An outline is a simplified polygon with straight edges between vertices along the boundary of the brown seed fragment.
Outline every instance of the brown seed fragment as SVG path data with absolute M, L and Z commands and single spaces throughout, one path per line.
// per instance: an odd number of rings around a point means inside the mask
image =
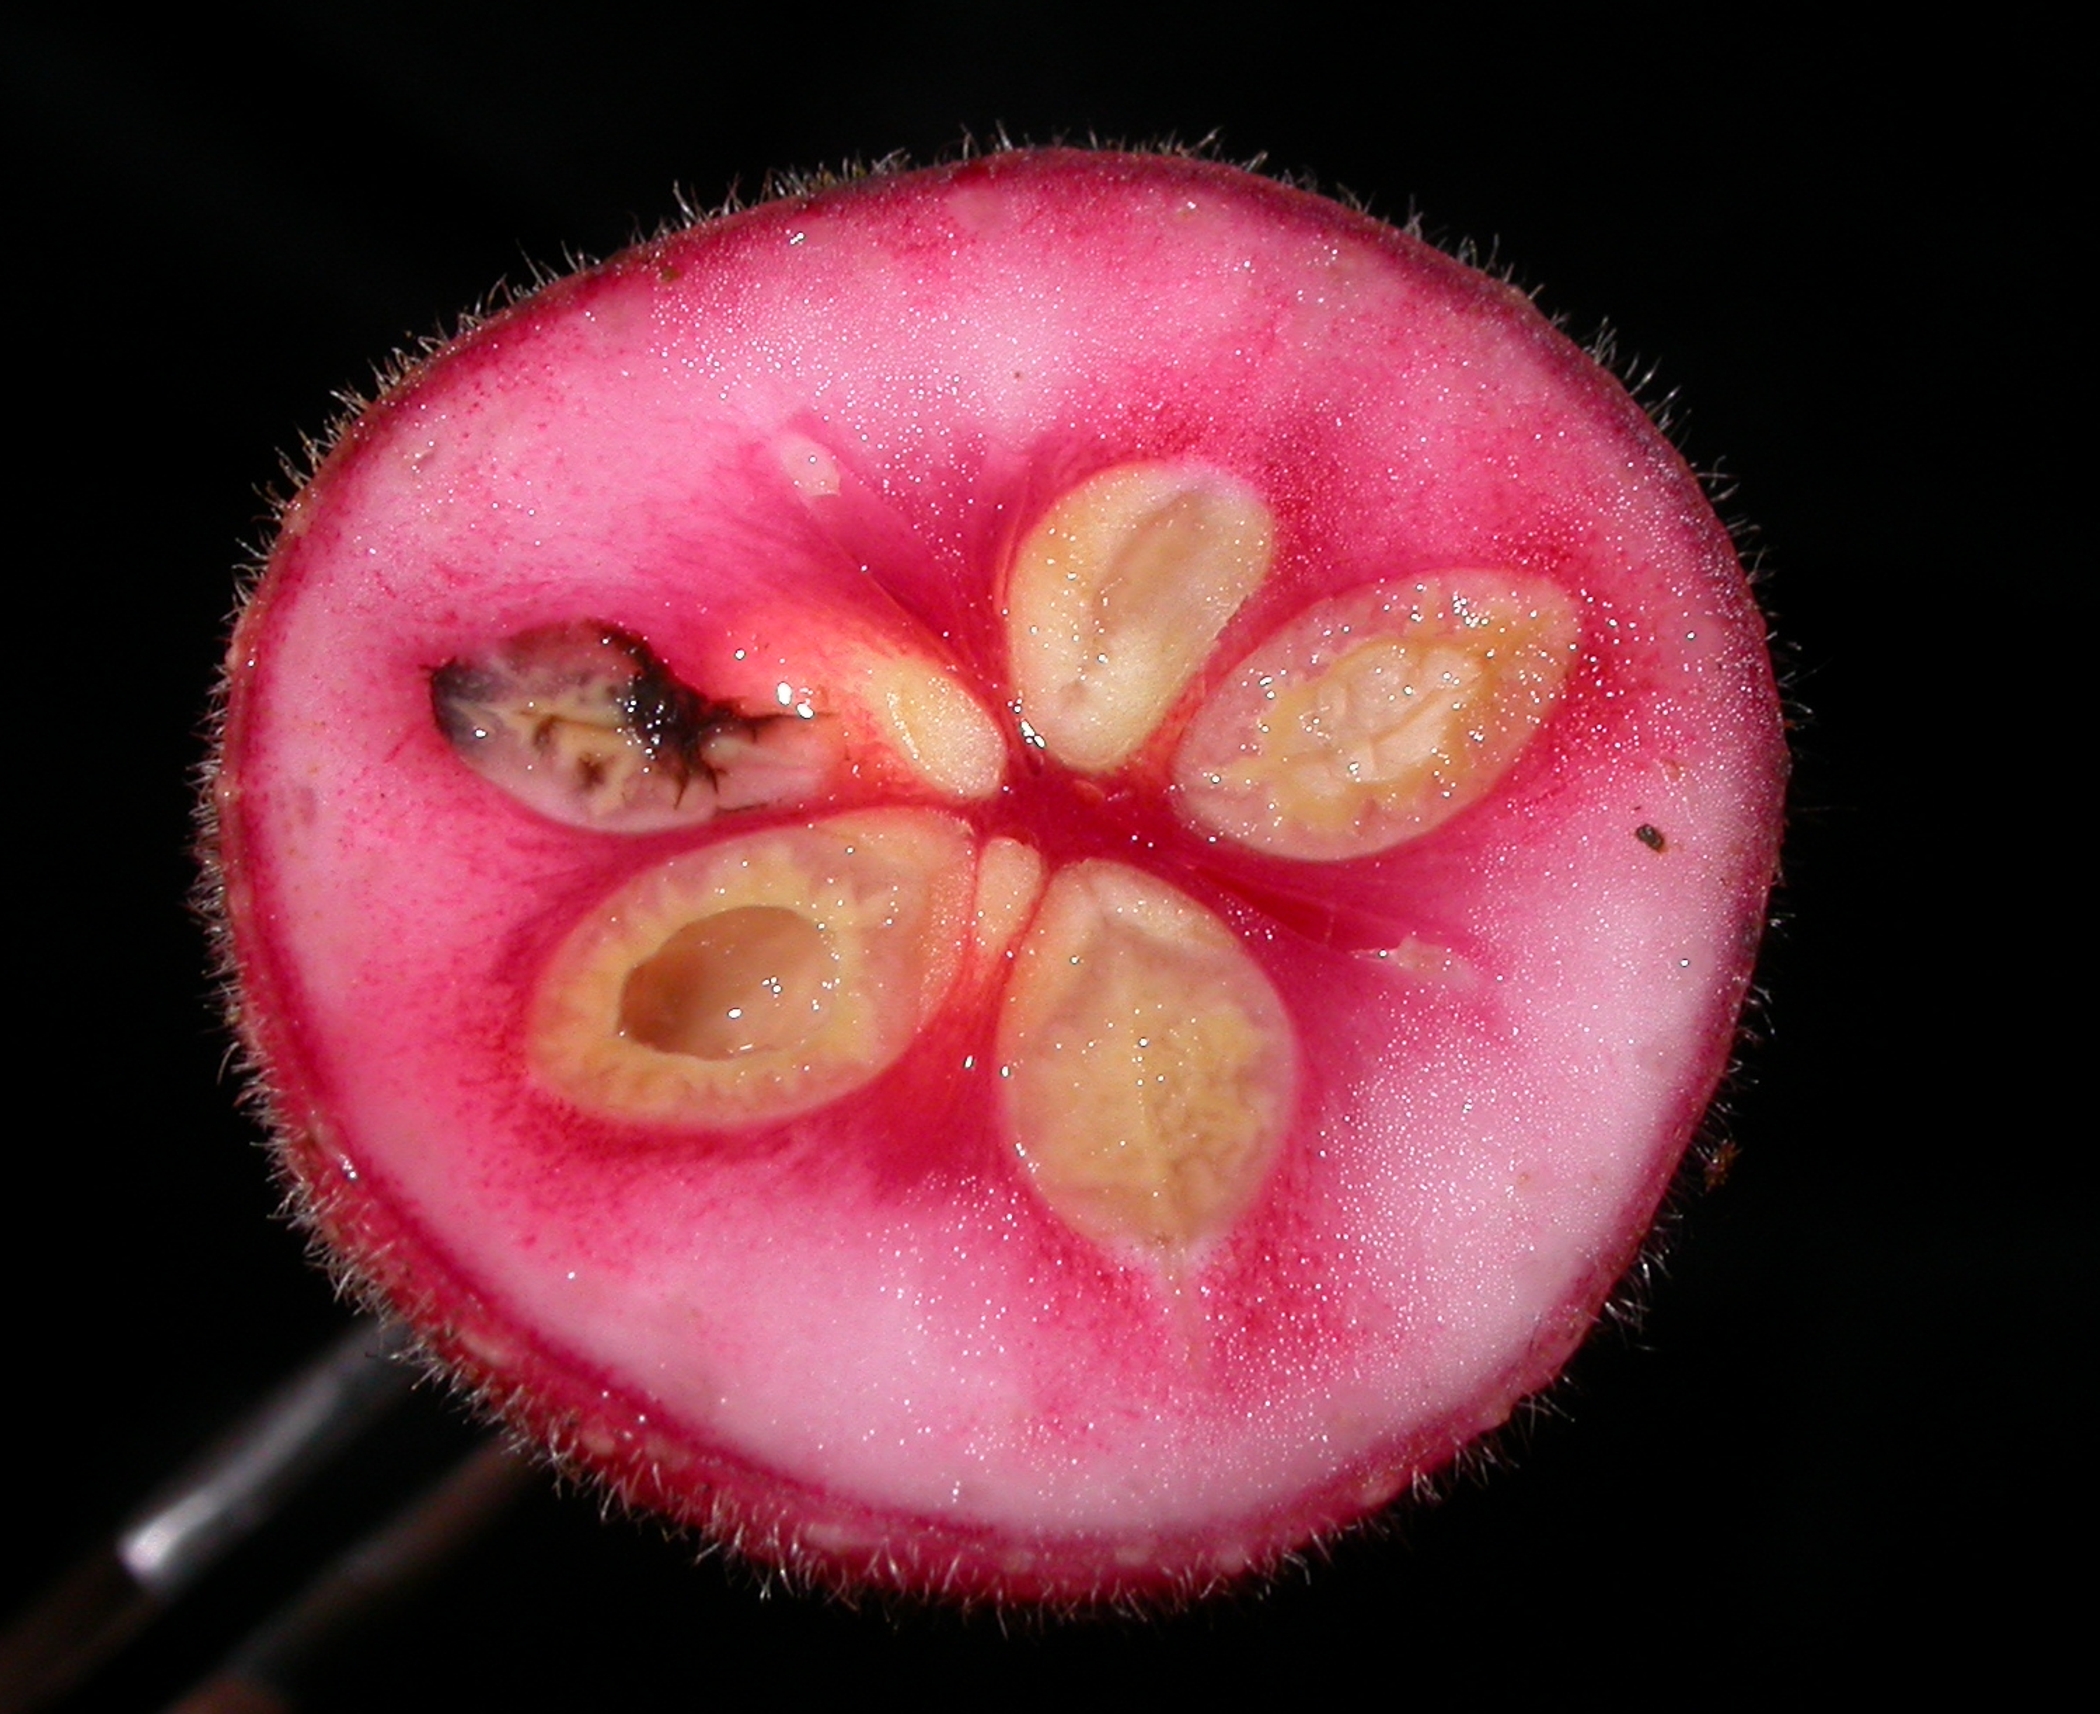
M 620 1009 L 621 1033 L 660 1051 L 722 1061 L 753 1052 L 790 1050 L 801 1045 L 821 1026 L 828 981 L 835 965 L 822 931 L 798 911 L 767 905 L 738 907 L 686 924 L 655 955 L 631 971 L 623 987 Z

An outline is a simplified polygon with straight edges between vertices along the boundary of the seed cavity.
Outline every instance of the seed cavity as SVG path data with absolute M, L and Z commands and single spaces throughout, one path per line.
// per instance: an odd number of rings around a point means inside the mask
M 600 831 L 639 833 L 703 824 L 720 811 L 807 803 L 822 794 L 838 766 L 839 741 L 830 721 L 790 709 L 747 714 L 729 703 L 711 700 L 677 678 L 640 637 L 612 625 L 581 621 L 524 630 L 478 656 L 451 661 L 431 674 L 432 709 L 438 725 L 464 763 L 509 795 L 555 821 Z
M 1178 807 L 1196 826 L 1258 850 L 1301 859 L 1336 861 L 1378 853 L 1424 834 L 1486 795 L 1545 722 L 1561 691 L 1579 643 L 1579 622 L 1571 600 L 1550 584 L 1508 573 L 1456 571 L 1416 583 L 1369 586 L 1315 605 L 1265 640 L 1214 692 L 1191 725 L 1173 764 Z
M 1005 1117 L 1015 1147 L 1043 1201 L 1067 1226 L 1103 1246 L 1179 1258 L 1228 1231 L 1246 1214 L 1273 1168 L 1292 1110 L 1296 1056 L 1288 1016 L 1267 978 L 1222 921 L 1167 882 L 1116 862 L 1096 860 L 1068 866 L 1053 878 L 1021 949 L 1005 1001 L 999 1038 Z
M 1231 618 L 1265 578 L 1273 556 L 1274 530 L 1270 512 L 1250 487 L 1220 471 L 1198 465 L 1143 463 L 1116 467 L 1088 479 L 1056 503 L 1021 544 L 1007 582 L 1008 651 L 1021 711 L 1036 740 L 1062 763 L 1085 772 L 1112 772 L 1135 754 L 1185 689 Z
M 659 1051 L 715 1060 L 798 1048 L 820 1029 L 837 962 L 822 930 L 796 910 L 769 905 L 737 907 L 690 923 L 673 934 L 660 951 L 630 972 L 621 992 L 620 1027 L 623 1035 Z
M 791 1118 L 860 1088 L 894 1063 L 948 993 L 968 939 L 976 885 L 970 833 L 952 816 L 929 810 L 881 810 L 745 835 L 669 860 L 635 878 L 578 924 L 550 962 L 535 996 L 530 1031 L 532 1059 L 545 1085 L 584 1108 L 618 1118 L 726 1129 Z

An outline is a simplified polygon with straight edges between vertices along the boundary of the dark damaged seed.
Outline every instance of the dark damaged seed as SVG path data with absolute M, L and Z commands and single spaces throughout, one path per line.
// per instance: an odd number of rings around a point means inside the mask
M 482 656 L 448 661 L 429 676 L 433 714 L 439 729 L 468 766 L 526 805 L 561 822 L 604 830 L 645 831 L 704 822 L 721 808 L 792 799 L 811 781 L 778 766 L 779 745 L 768 743 L 768 730 L 786 717 L 770 712 L 752 717 L 685 684 L 642 638 L 617 626 L 585 620 L 520 631 Z M 772 765 L 762 782 L 722 794 L 723 774 L 765 750 Z
M 708 739 L 729 731 L 751 737 L 760 722 L 743 716 L 728 704 L 711 701 L 677 679 L 640 639 L 623 632 L 609 631 L 606 639 L 629 649 L 638 670 L 616 697 L 629 730 L 640 738 L 650 757 L 685 780 L 697 773 L 711 781 L 714 773 L 701 751 Z

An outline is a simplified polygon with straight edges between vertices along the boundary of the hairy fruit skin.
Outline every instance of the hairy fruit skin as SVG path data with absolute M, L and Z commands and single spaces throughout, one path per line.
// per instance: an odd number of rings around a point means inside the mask
M 817 1576 L 1022 1600 L 1103 1598 L 1230 1579 L 1372 1511 L 1445 1464 L 1559 1372 L 1631 1258 L 1726 1065 L 1775 862 L 1784 754 L 1760 615 L 1696 481 L 1621 389 L 1505 286 L 1336 205 L 1205 162 L 1046 151 L 846 185 L 694 227 L 551 287 L 450 346 L 357 419 L 295 501 L 234 640 L 215 801 L 225 920 L 284 1158 L 330 1250 L 511 1419 L 634 1500 Z M 691 751 L 717 799 L 660 787 L 649 747 L 587 729 L 562 765 L 637 770 L 644 809 L 607 815 L 530 760 L 554 703 L 457 665 L 540 657 L 585 622 L 746 724 L 800 718 L 828 737 L 760 776 L 733 750 Z M 707 1048 L 700 1071 L 628 1053 L 680 911 L 739 929 L 799 912 L 824 930 L 823 999 L 758 1083 L 773 1036 Z M 1165 1138 L 1133 1180 L 1064 1121 L 1108 1085 L 1055 1041 L 1158 1015 L 1195 1043 L 1141 1063 L 1174 1099 L 1101 1122 Z M 1380 783 L 1376 802 L 1267 788 L 1299 752 L 1255 736 L 1269 670 L 1304 693 L 1304 755 Z M 477 772 L 432 696 L 471 679 L 478 697 L 522 697 L 525 760 Z M 1453 734 L 1348 723 L 1418 666 L 1453 685 Z M 564 1071 L 570 1016 L 603 1015 L 613 1070 Z M 1094 641 L 1037 655 L 1069 586 Z M 1045 972 L 1078 957 L 1109 973 L 1074 999 Z M 825 913 L 889 886 L 863 932 Z M 1247 1093 L 1189 1117 L 1222 1076 Z

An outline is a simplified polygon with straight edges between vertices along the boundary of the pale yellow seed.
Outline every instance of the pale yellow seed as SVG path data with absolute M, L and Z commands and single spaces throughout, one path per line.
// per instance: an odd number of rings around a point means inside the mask
M 1268 980 L 1224 923 L 1166 882 L 1114 862 L 1092 861 L 1067 867 L 1053 878 L 1019 956 L 1003 1014 L 999 1047 L 1007 1121 L 1016 1147 L 1044 1203 L 1068 1226 L 1100 1244 L 1179 1256 L 1223 1234 L 1245 1216 L 1272 1170 L 1292 1109 L 1295 1057 L 1288 1017 Z
M 929 661 L 905 657 L 883 662 L 871 673 L 870 704 L 887 726 L 886 740 L 930 787 L 950 798 L 973 801 L 988 798 L 997 792 L 1004 774 L 1005 748 L 998 728 L 978 700 L 952 676 Z
M 1250 486 L 1220 471 L 1199 465 L 1147 463 L 1115 467 L 1090 478 L 1053 505 L 1020 546 L 1007 582 L 1008 645 L 1021 716 L 1053 757 L 1083 772 L 1111 772 L 1136 753 L 1182 693 L 1236 611 L 1263 582 L 1274 554 L 1274 530 L 1270 512 Z
M 772 828 L 671 859 L 631 881 L 581 920 L 550 962 L 535 995 L 529 1040 L 540 1081 L 565 1099 L 609 1117 L 707 1127 L 749 1126 L 811 1110 L 866 1084 L 899 1058 L 952 987 L 967 940 L 976 889 L 969 830 L 951 816 L 933 810 L 889 810 L 837 816 L 807 826 Z
M 1033 847 L 1009 837 L 999 836 L 988 841 L 979 856 L 974 923 L 975 942 L 980 955 L 989 958 L 1003 954 L 1027 920 L 1043 890 L 1045 866 L 1042 857 Z
M 1580 626 L 1572 603 L 1550 584 L 1509 573 L 1463 571 L 1412 584 L 1369 586 L 1317 604 L 1268 638 L 1220 685 L 1194 720 L 1174 762 L 1179 806 L 1199 826 L 1256 849 L 1302 859 L 1337 860 L 1376 853 L 1423 834 L 1488 794 L 1544 724 L 1575 658 Z

